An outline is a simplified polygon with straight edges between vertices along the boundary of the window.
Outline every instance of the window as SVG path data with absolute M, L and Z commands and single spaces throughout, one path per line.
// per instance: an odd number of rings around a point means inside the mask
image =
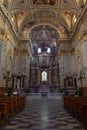
M 43 71 L 41 75 L 42 75 L 42 81 L 47 81 L 47 72 Z
M 51 51 L 51 49 L 49 48 L 47 48 L 47 53 L 50 53 Z
M 41 48 L 38 48 L 38 53 L 41 53 Z

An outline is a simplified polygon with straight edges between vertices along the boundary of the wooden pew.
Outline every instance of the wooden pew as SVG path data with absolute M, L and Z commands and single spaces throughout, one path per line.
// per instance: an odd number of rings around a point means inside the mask
M 8 105 L 5 103 L 1 103 L 0 101 L 0 124 L 1 124 L 5 123 L 8 119 Z
M 6 88 L 4 87 L 0 87 L 0 96 L 4 96 L 6 91 Z
M 16 102 L 12 100 L 11 96 L 10 98 L 9 98 L 5 96 L 1 97 L 0 98 L 0 102 L 2 103 L 6 103 L 8 106 L 9 117 L 14 115 L 15 111 L 15 106 Z
M 5 96 L 6 90 L 6 88 L 2 87 L 0 87 L 0 124 L 2 124 L 7 121 L 8 121 L 9 118 L 11 118 L 20 111 L 24 108 L 25 104 L 25 97 L 21 96 Z
M 87 104 L 83 103 L 82 104 L 82 110 L 80 114 L 81 118 L 82 119 L 80 119 L 83 124 L 87 125 Z
M 81 121 L 86 124 L 87 122 L 87 97 L 81 97 L 67 96 L 68 97 L 64 97 L 64 106 L 70 113 L 71 114 L 77 118 Z M 85 105 L 85 109 L 84 107 Z
M 3 123 L 7 121 L 8 121 L 8 119 L 13 117 L 14 115 L 15 114 L 23 109 L 25 105 L 25 97 L 19 96 L 1 96 L 0 99 L 0 114 L 1 118 L 0 122 Z

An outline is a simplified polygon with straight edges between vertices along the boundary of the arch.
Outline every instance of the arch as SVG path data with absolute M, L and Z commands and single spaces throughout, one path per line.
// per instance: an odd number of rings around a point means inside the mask
M 47 50 L 43 51 L 43 48 L 47 49 L 45 48 L 49 47 L 53 50 L 55 51 L 54 52 L 54 53 L 53 53 L 53 52 L 52 50 L 51 53 L 53 54 L 56 53 L 54 54 L 56 54 L 59 44 L 59 35 L 56 29 L 48 25 L 38 25 L 40 26 L 36 26 L 34 29 L 33 27 L 29 35 L 30 39 L 30 42 L 29 43 L 31 48 L 31 52 L 34 54 L 37 54 L 37 48 L 42 47 L 42 53 L 45 52 L 47 52 L 45 51 Z M 45 34 L 45 36 L 43 36 L 43 31 L 47 32 Z M 45 38 L 45 42 L 44 44 L 44 40 Z M 39 43 L 38 41 L 39 38 Z
M 39 27 L 39 26 L 48 26 L 54 29 L 57 32 L 59 37 L 60 37 L 60 31 L 59 31 L 59 28 L 56 27 L 56 25 L 54 25 L 50 23 L 44 22 L 43 23 L 38 23 L 34 25 L 30 28 L 30 30 L 28 31 L 28 37 L 34 28 L 35 29 L 36 27 Z M 57 26 L 58 26 L 58 25 Z

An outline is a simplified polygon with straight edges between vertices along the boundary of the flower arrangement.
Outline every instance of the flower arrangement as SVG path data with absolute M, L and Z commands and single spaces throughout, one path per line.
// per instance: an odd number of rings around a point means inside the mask
M 66 95 L 66 89 L 65 88 L 61 88 L 60 91 L 63 95 Z
M 75 95 L 79 95 L 80 91 L 81 90 L 77 87 L 75 91 Z
M 8 96 L 11 96 L 13 93 L 13 88 L 8 87 L 7 89 L 6 87 L 6 92 Z

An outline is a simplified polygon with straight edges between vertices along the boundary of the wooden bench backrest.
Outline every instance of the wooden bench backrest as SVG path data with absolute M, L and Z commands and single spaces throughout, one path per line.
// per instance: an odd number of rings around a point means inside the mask
M 0 87 L 0 96 L 6 95 L 5 94 L 6 88 L 4 87 Z

